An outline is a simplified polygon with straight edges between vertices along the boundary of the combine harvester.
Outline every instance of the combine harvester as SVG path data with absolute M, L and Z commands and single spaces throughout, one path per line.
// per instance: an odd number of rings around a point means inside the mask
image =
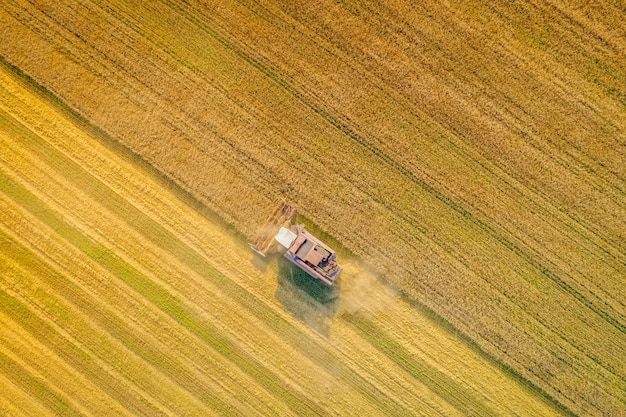
M 330 287 L 338 277 L 343 268 L 336 263 L 336 255 L 333 250 L 314 236 L 304 229 L 304 225 L 292 225 L 297 208 L 283 201 L 274 211 L 268 219 L 266 225 L 258 236 L 255 242 L 249 244 L 254 251 L 264 257 L 268 254 L 274 243 L 277 242 L 286 249 L 284 256 L 311 276 L 321 281 Z

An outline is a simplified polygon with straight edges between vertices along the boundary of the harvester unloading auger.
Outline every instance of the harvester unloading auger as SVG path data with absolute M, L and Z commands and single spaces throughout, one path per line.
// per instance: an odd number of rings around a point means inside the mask
M 255 241 L 249 244 L 252 249 L 260 255 L 265 257 L 271 249 L 274 243 L 277 242 L 286 249 L 284 256 L 311 276 L 330 286 L 335 282 L 343 268 L 337 264 L 335 251 L 304 229 L 304 225 L 292 225 L 296 211 L 295 207 L 283 201 L 276 208 L 270 216 L 262 230 Z

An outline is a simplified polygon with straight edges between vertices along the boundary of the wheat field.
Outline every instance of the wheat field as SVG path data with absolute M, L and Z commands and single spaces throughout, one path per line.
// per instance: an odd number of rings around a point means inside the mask
M 537 2 L 391 2 L 153 1 L 18 1 L 3 5 L 0 16 L 2 79 L 2 320 L 2 406 L 7 414 L 27 414 L 338 415 L 621 415 L 626 413 L 626 197 L 626 12 L 615 3 Z M 336 247 L 346 267 L 338 290 L 322 290 L 277 259 L 261 264 L 244 244 L 260 227 L 275 202 L 283 197 L 298 206 L 302 221 Z

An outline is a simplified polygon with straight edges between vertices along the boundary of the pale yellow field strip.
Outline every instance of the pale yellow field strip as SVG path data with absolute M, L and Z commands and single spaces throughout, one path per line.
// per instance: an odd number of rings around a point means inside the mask
M 88 415 L 131 415 L 117 403 L 104 395 L 101 391 L 76 370 L 69 367 L 58 356 L 34 339 L 10 318 L 3 314 L 0 318 L 2 329 L 0 336 L 0 352 L 8 357 L 14 362 L 36 378 L 43 381 L 51 389 L 63 393 L 63 399 L 81 414 Z M 5 257 L 2 261 L 8 261 Z
M 26 332 L 13 319 L 3 316 L 1 319 L 3 324 L 1 337 L 3 341 L 3 346 L 7 349 L 11 349 L 15 355 L 19 355 L 20 359 L 15 362 L 23 361 L 47 380 L 74 400 L 84 404 L 84 408 L 80 411 L 91 410 L 94 415 L 131 415 L 120 404 L 105 395 L 101 390 L 82 375 L 77 369 L 71 368 L 56 354 Z M 43 291 L 42 287 L 38 287 L 36 291 Z M 9 259 L 3 258 L 7 263 L 11 263 Z
M 62 310 L 68 315 L 75 317 L 73 325 L 65 328 L 78 341 L 83 341 L 82 346 L 86 351 L 90 351 L 104 360 L 103 368 L 111 367 L 113 374 L 122 375 L 131 383 L 140 388 L 149 398 L 155 396 L 154 402 L 162 402 L 165 407 L 170 407 L 172 415 L 194 415 L 212 412 L 190 394 L 195 392 L 187 387 L 181 387 L 171 380 L 174 369 L 169 369 L 167 365 L 174 367 L 177 362 L 171 360 L 157 363 L 158 369 L 142 363 L 137 356 L 141 354 L 145 354 L 145 350 L 137 353 L 130 351 L 111 336 L 119 337 L 124 334 L 124 329 L 115 328 L 119 325 L 111 314 L 105 316 L 108 321 L 109 327 L 103 330 L 98 329 L 98 324 L 88 316 L 83 317 L 80 311 L 65 307 L 62 296 L 75 303 L 74 299 L 80 298 L 81 294 L 69 294 L 65 288 L 59 295 L 48 302 L 53 308 Z M 23 289 L 26 304 L 32 300 L 37 300 L 41 293 L 54 294 L 56 290 L 42 282 L 42 276 L 30 285 L 37 285 L 37 293 L 30 295 Z M 154 336 L 133 329 L 137 338 L 141 338 L 142 343 L 154 343 Z M 56 318 L 58 323 L 64 323 L 63 317 L 58 314 L 49 316 Z M 22 278 L 19 285 L 27 285 L 30 280 Z M 196 378 L 196 383 L 200 386 L 205 385 L 201 378 Z M 100 331 L 99 335 L 91 335 L 94 331 Z M 28 273 L 23 273 L 22 277 L 29 277 Z M 212 392 L 220 392 L 213 387 Z M 102 303 L 106 299 L 97 299 Z M 128 344 L 128 337 L 123 342 Z M 101 323 L 103 318 L 98 317 Z M 83 325 L 81 330 L 79 323 Z M 172 348 L 166 345 L 166 349 Z
M 79 312 L 68 307 L 59 298 L 54 296 L 44 287 L 36 292 L 31 288 L 39 286 L 36 280 L 33 284 L 32 279 L 42 279 L 30 271 L 13 271 L 15 281 L 6 283 L 16 291 L 14 298 L 29 306 L 35 311 L 42 315 L 43 321 L 53 325 L 64 338 L 85 352 L 94 352 L 93 361 L 101 368 L 98 374 L 88 373 L 89 377 L 95 380 L 106 379 L 104 374 L 120 383 L 118 389 L 123 389 L 136 398 L 145 398 L 152 404 L 150 414 L 157 415 L 163 414 L 176 415 L 175 411 L 166 411 L 165 406 L 153 406 L 164 399 L 169 399 L 166 389 L 174 390 L 173 392 L 184 397 L 188 393 L 182 390 L 176 391 L 178 387 L 172 384 L 168 388 L 167 379 L 157 377 L 143 367 L 137 366 L 131 352 L 123 353 L 115 352 L 114 343 L 107 334 L 94 332 L 94 328 Z M 55 349 L 67 359 L 68 352 L 62 351 L 63 347 L 50 345 L 50 349 Z M 102 394 L 95 390 L 93 402 L 97 404 L 97 396 Z M 76 357 L 73 366 L 80 366 L 81 361 Z M 50 364 L 52 372 L 56 371 L 54 364 Z M 167 405 L 177 406 L 176 402 Z M 123 374 L 129 379 L 124 381 Z M 86 373 L 87 369 L 78 370 Z M 139 391 L 133 385 L 143 390 Z
M 117 337 L 131 332 L 145 343 L 154 343 L 162 346 L 160 352 L 197 352 L 192 356 L 196 362 L 189 364 L 187 369 L 194 369 L 201 365 L 204 372 L 191 372 L 198 387 L 205 385 L 215 394 L 226 395 L 227 393 L 213 382 L 207 379 L 219 373 L 222 381 L 226 380 L 229 373 L 227 364 L 217 355 L 211 356 L 205 346 L 199 345 L 188 335 L 180 334 L 183 329 L 178 328 L 177 324 L 157 312 L 151 311 L 150 306 L 140 300 L 131 298 L 130 304 L 126 299 L 128 294 L 133 295 L 132 291 L 112 285 L 106 285 L 106 280 L 116 278 L 81 254 L 74 251 L 62 242 L 54 242 L 54 233 L 35 220 L 32 226 L 25 222 L 29 217 L 27 213 L 12 212 L 9 205 L 3 204 L 3 213 L 10 217 L 3 219 L 10 229 L 16 231 L 30 242 L 37 242 L 37 246 L 56 263 L 63 266 L 68 272 L 68 276 L 74 276 L 92 289 L 97 288 L 101 291 L 93 296 L 93 302 L 109 303 L 116 307 L 118 320 L 112 320 L 115 316 L 113 312 L 103 314 L 110 325 L 120 321 L 119 317 L 128 317 L 128 311 L 134 311 L 128 330 L 108 328 L 104 330 L 112 332 Z M 91 341 L 88 348 L 100 353 L 104 358 L 117 358 L 113 366 L 135 383 L 141 385 L 150 392 L 154 391 L 159 392 L 158 398 L 165 400 L 175 400 L 170 404 L 177 404 L 183 399 L 186 406 L 196 403 L 195 399 L 185 399 L 185 392 L 180 392 L 177 386 L 170 386 L 167 377 L 176 371 L 167 366 L 176 364 L 170 359 L 157 364 L 160 368 L 147 367 L 135 355 L 106 335 Z M 238 394 L 237 387 L 246 386 L 248 390 L 255 385 L 254 381 L 238 376 L 231 387 Z M 83 320 L 87 320 L 88 328 L 93 330 L 94 325 L 87 315 Z M 81 271 L 81 265 L 93 266 L 91 271 Z M 44 286 L 46 293 L 55 293 L 56 289 Z M 242 412 L 252 412 L 244 404 Z M 263 410 L 262 404 L 256 404 L 257 410 Z M 118 354 L 114 356 L 114 346 L 117 346 Z M 61 293 L 59 297 L 68 297 L 68 294 Z M 171 341 L 172 336 L 182 340 Z M 187 389 L 193 392 L 193 388 L 187 385 Z M 87 333 L 86 337 L 94 337 Z M 125 343 L 129 344 L 127 336 Z
M 276 300 L 271 301 L 277 289 L 275 280 L 276 268 L 269 268 L 262 276 L 249 262 L 242 262 L 241 259 L 249 260 L 251 256 L 244 245 L 239 244 L 224 236 L 224 231 L 217 226 L 213 225 L 181 203 L 166 195 L 154 181 L 144 176 L 138 176 L 138 172 L 129 162 L 121 160 L 105 148 L 101 147 L 96 143 L 78 140 L 79 136 L 68 134 L 51 139 L 51 135 L 45 139 L 67 153 L 76 161 L 138 207 L 152 216 L 178 236 L 184 236 L 185 240 L 215 266 L 248 290 L 262 299 L 287 321 L 307 332 L 307 327 L 285 314 Z M 41 195 L 42 182 L 49 176 L 50 185 L 54 184 L 54 190 L 63 190 L 62 196 L 53 195 L 45 196 L 49 191 L 42 195 L 52 205 L 61 211 L 66 203 L 77 210 L 65 213 L 78 224 L 83 224 L 83 231 L 100 240 L 104 240 L 113 247 L 118 244 L 123 256 L 132 250 L 132 259 L 143 259 L 147 262 L 153 262 L 150 258 L 164 256 L 163 252 L 155 248 L 145 251 L 147 255 L 141 255 L 137 249 L 133 249 L 130 242 L 136 239 L 148 248 L 150 244 L 140 236 L 97 206 L 85 195 L 80 195 L 81 190 L 73 189 L 53 171 L 42 171 L 35 173 L 45 165 L 38 167 L 32 164 L 37 160 L 31 160 L 30 164 L 20 165 L 20 174 L 40 185 L 32 190 Z M 513 397 L 520 396 L 519 402 L 501 403 L 500 399 L 505 398 L 501 390 L 503 374 L 478 356 L 475 356 L 474 377 L 479 374 L 482 376 L 481 368 L 487 366 L 491 374 L 481 386 L 497 386 L 501 389 L 493 392 L 503 396 L 491 399 L 490 406 L 505 413 L 514 410 L 518 413 L 529 410 L 529 414 L 537 410 L 545 410 L 546 404 L 512 380 L 509 388 Z M 332 320 L 330 327 L 330 340 L 333 345 L 336 332 L 340 332 L 341 336 L 337 336 L 337 341 L 344 340 L 342 349 L 346 351 L 342 360 L 347 361 L 351 358 L 367 357 L 378 361 L 373 363 L 400 375 L 403 373 L 387 361 L 377 358 L 375 352 L 341 320 L 340 314 L 337 320 Z M 131 238 L 116 237 L 106 230 L 98 231 L 98 225 L 88 219 L 89 213 L 80 208 L 82 203 L 92 208 L 93 216 L 101 217 L 103 224 L 127 228 Z M 271 339 L 262 343 L 263 334 L 251 337 L 246 342 L 248 347 L 259 349 L 257 344 L 268 343 L 256 353 L 265 360 L 272 361 L 267 356 L 267 347 L 277 342 Z M 187 270 L 158 270 L 164 267 L 154 264 L 147 268 L 159 271 L 153 275 L 172 273 L 178 275 L 188 274 L 186 280 L 196 274 Z M 425 398 L 425 402 L 443 414 L 448 414 L 453 410 L 432 398 Z M 432 343 L 425 356 L 437 357 L 436 350 L 441 350 L 441 345 L 426 340 L 425 343 Z M 399 332 L 409 335 L 407 339 L 419 338 L 419 334 L 409 328 L 400 328 Z M 460 353 L 459 360 L 453 366 L 468 366 L 467 353 Z M 232 310 L 224 308 L 218 317 L 226 322 L 230 319 L 225 312 Z M 355 359 L 354 367 L 362 367 L 371 362 Z M 459 352 L 470 349 L 461 342 L 457 341 Z M 406 304 L 406 318 L 416 314 Z M 423 325 L 432 327 L 431 334 L 436 334 L 436 325 L 431 322 Z M 210 299 L 194 299 L 195 305 L 206 301 L 210 307 Z M 235 317 L 232 323 L 242 327 L 241 317 Z M 400 303 L 395 297 L 387 296 L 388 303 Z M 165 256 L 169 268 L 175 261 L 170 257 Z M 402 385 L 406 384 L 407 378 L 403 376 L 397 384 Z M 465 385 L 475 383 L 471 380 L 457 381 Z M 206 282 L 200 290 L 206 292 L 210 285 Z M 480 385 L 472 390 L 482 396 Z M 409 323 L 409 320 L 395 320 L 396 324 Z M 353 351 L 356 340 L 361 348 Z M 22 109 L 18 114 L 23 119 L 25 113 Z M 449 356 L 449 352 L 444 351 L 438 355 Z M 323 341 L 314 333 L 309 336 Z M 27 176 L 23 173 L 25 167 L 29 167 Z M 317 374 L 323 380 L 329 375 Z M 219 311 L 220 304 L 216 304 L 215 310 Z M 440 330 L 442 338 L 447 332 Z M 353 293 L 345 296 L 359 297 Z M 378 325 L 384 325 L 386 320 L 382 320 Z M 300 376 L 306 379 L 304 370 Z M 193 294 L 189 293 L 188 297 L 193 300 Z M 345 302 L 355 304 L 353 299 Z M 64 131 L 72 126 L 63 126 Z M 179 281 L 179 285 L 184 285 L 184 281 Z M 212 287 L 216 293 L 220 290 Z M 348 280 L 351 272 L 347 271 Z M 227 297 L 222 295 L 224 302 Z M 141 198 L 147 195 L 151 198 Z M 371 366 L 367 372 L 372 372 Z M 45 135 L 43 128 L 41 134 Z M 493 377 L 493 382 L 488 382 Z
M 14 385 L 14 383 L 7 379 L 4 375 L 0 374 L 0 389 L 3 394 L 0 398 L 0 412 L 8 416 L 54 416 L 55 414 L 49 409 L 40 404 L 36 397 L 32 397 Z
M 86 411 L 75 400 L 70 397 L 68 393 L 62 391 L 41 376 L 38 370 L 24 364 L 21 358 L 21 352 L 17 355 L 2 348 L 0 351 L 0 357 L 2 361 L 2 371 L 8 374 L 13 374 L 14 382 L 21 385 L 24 390 L 28 390 L 35 402 L 39 402 L 46 406 L 59 415 L 78 416 L 87 415 Z M 24 354 L 28 354 L 27 350 Z

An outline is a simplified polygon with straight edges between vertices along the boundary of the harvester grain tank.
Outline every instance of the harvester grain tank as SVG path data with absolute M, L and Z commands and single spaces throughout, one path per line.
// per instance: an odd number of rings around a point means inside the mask
M 308 274 L 329 286 L 333 284 L 343 268 L 337 263 L 335 251 L 305 229 L 304 225 L 292 225 L 296 210 L 294 206 L 281 202 L 268 219 L 263 229 L 259 234 L 255 242 L 250 243 L 250 247 L 261 256 L 266 256 L 276 241 L 285 250 L 284 256 Z

